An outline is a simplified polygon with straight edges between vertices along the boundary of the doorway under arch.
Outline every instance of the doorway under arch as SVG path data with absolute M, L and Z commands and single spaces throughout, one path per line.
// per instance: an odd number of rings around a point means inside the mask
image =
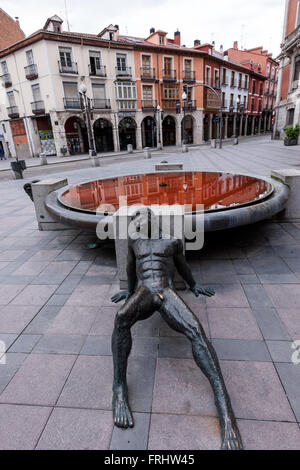
M 113 134 L 112 123 L 106 119 L 101 118 L 96 120 L 94 124 L 94 135 L 96 150 L 98 152 L 107 152 L 114 151 Z
M 176 124 L 175 119 L 171 116 L 166 116 L 163 121 L 162 125 L 163 141 L 163 145 L 166 146 L 172 145 L 176 145 Z
M 131 144 L 133 147 L 133 149 L 136 149 L 136 127 L 137 127 L 136 123 L 133 119 L 129 117 L 125 117 L 120 121 L 119 126 L 119 134 L 120 146 L 120 150 L 127 150 L 127 145 Z
M 150 116 L 148 116 L 143 119 L 141 126 L 142 132 L 142 143 L 143 147 L 156 147 L 157 143 L 157 129 L 156 122 L 154 118 Z
M 89 149 L 89 146 L 87 128 L 85 122 L 77 116 L 72 116 L 67 119 L 65 126 L 65 131 L 68 148 L 69 152 L 71 155 L 84 153 L 88 153 Z
M 194 121 L 192 116 L 191 115 L 187 115 L 182 119 L 181 128 L 181 137 L 182 143 L 184 140 L 186 144 L 193 144 L 194 142 L 194 137 L 193 133 Z

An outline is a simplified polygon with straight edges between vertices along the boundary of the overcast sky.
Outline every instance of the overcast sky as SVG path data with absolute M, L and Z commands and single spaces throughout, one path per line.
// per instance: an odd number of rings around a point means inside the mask
M 126 0 L 24 0 L 0 0 L 0 6 L 13 17 L 19 16 L 22 29 L 27 35 L 43 27 L 47 17 L 57 14 L 66 20 L 65 2 L 67 3 L 70 31 L 93 33 L 98 33 L 109 24 L 119 24 L 121 34 L 146 37 L 151 27 L 164 30 L 172 37 L 177 28 L 181 31 L 182 43 L 190 47 L 195 39 L 200 39 L 202 43 L 215 40 L 217 48 L 222 43 L 225 49 L 231 47 L 235 39 L 245 48 L 263 46 L 271 51 L 275 56 L 279 53 L 282 34 L 285 0 Z

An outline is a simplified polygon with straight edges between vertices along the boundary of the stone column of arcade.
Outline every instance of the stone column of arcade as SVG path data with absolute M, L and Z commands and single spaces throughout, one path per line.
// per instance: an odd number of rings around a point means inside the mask
M 142 141 L 142 131 L 141 124 L 139 124 L 136 129 L 136 146 L 137 150 L 141 150 L 143 148 Z

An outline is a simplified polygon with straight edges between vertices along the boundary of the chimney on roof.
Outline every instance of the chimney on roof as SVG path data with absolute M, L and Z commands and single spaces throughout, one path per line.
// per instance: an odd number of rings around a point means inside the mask
M 180 32 L 177 28 L 177 30 L 174 34 L 174 44 L 176 44 L 176 45 L 180 46 L 181 42 L 181 37 Z
M 223 45 L 220 45 L 220 52 L 223 53 Z
M 194 40 L 194 47 L 200 46 L 201 45 L 201 41 L 199 39 L 195 39 L 197 40 Z
M 238 50 L 238 41 L 234 41 L 233 48 L 237 50 Z
M 155 29 L 153 26 L 150 30 L 150 34 L 151 34 L 155 33 Z
M 228 51 L 225 51 L 224 54 L 224 60 L 228 61 L 229 60 Z
M 212 45 L 214 49 L 215 47 L 215 41 L 212 41 Z
M 18 26 L 20 27 L 19 17 L 15 17 L 15 21 Z

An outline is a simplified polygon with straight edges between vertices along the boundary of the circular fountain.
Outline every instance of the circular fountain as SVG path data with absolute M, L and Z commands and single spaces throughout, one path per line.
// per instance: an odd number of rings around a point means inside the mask
M 95 229 L 97 224 L 102 218 L 112 214 L 119 209 L 120 198 L 127 198 L 127 206 L 142 204 L 146 206 L 155 205 L 171 205 L 178 204 L 185 207 L 185 217 L 192 218 L 202 217 L 204 207 L 204 225 L 205 231 L 212 231 L 226 229 L 257 222 L 271 217 L 283 210 L 289 194 L 289 188 L 280 182 L 273 179 L 263 179 L 248 175 L 210 172 L 190 171 L 173 171 L 167 172 L 145 173 L 111 177 L 89 181 L 65 187 L 50 194 L 45 202 L 47 208 L 60 222 L 87 229 Z

